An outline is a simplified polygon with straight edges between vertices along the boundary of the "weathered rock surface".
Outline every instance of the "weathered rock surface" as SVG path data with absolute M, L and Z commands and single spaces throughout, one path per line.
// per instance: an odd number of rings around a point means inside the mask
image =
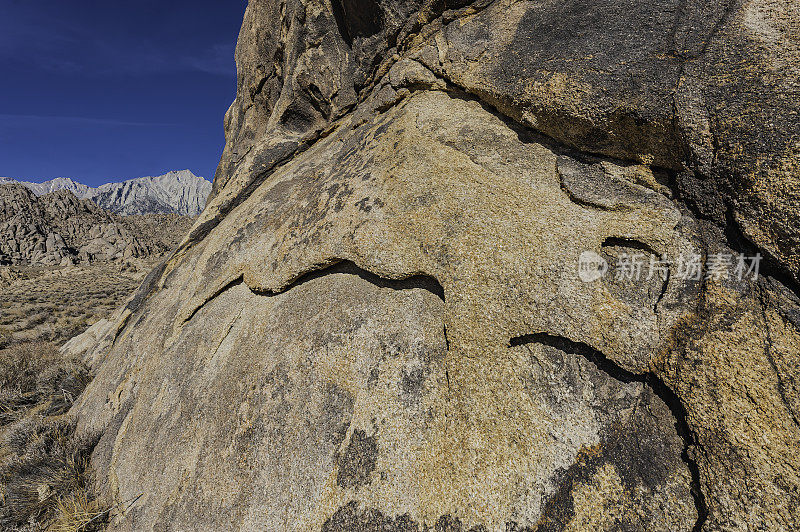
M 785 95 L 796 89 L 798 8 L 770 0 L 690 6 L 682 2 L 405 2 L 258 0 L 248 8 L 238 46 L 239 93 L 226 119 L 228 141 L 208 206 L 177 252 L 150 275 L 126 308 L 67 347 L 90 362 L 97 376 L 73 408 L 81 431 L 101 436 L 92 458 L 99 484 L 114 504 L 143 496 L 112 522 L 112 530 L 790 530 L 800 528 L 800 309 L 797 256 L 796 104 Z M 611 275 L 588 283 L 579 277 L 578 259 L 587 250 L 609 261 L 636 254 L 644 261 L 671 261 L 664 276 L 636 281 Z M 713 257 L 763 253 L 762 276 L 710 275 Z M 680 274 L 678 257 L 697 256 L 704 269 L 696 280 Z
M 64 266 L 93 261 L 118 261 L 164 254 L 175 247 L 192 222 L 190 218 L 171 215 L 134 216 L 125 218 L 109 213 L 88 200 L 80 200 L 67 190 L 63 190 L 38 196 L 22 185 L 0 185 L 0 265 Z

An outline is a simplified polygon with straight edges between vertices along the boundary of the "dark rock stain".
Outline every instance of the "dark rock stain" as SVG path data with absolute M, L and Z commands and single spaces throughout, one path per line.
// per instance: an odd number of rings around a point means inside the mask
M 424 384 L 427 377 L 427 371 L 423 368 L 420 367 L 409 370 L 403 370 L 400 385 L 401 389 L 404 394 L 416 397 L 420 395 L 424 387 Z
M 616 426 L 601 436 L 601 443 L 597 448 L 585 449 L 579 454 L 577 462 L 564 472 L 555 494 L 546 502 L 536 532 L 562 531 L 574 515 L 571 492 L 576 482 L 589 480 L 595 471 L 603 464 L 610 463 L 616 468 L 626 488 L 633 491 L 639 481 L 651 490 L 663 484 L 668 473 L 661 460 L 667 450 L 665 442 L 658 437 L 658 427 L 640 426 L 648 419 L 644 416 L 633 416 L 629 426 Z M 510 342 L 511 347 L 536 343 L 583 357 L 612 378 L 624 383 L 638 382 L 644 384 L 649 392 L 659 397 L 669 409 L 675 420 L 675 428 L 684 445 L 681 458 L 691 473 L 691 494 L 694 499 L 698 517 L 694 529 L 700 531 L 708 516 L 708 508 L 700 484 L 699 467 L 689 454 L 689 449 L 696 445 L 696 438 L 689 426 L 685 407 L 676 394 L 656 375 L 650 372 L 639 375 L 623 369 L 597 350 L 585 344 L 543 333 L 514 337 Z M 623 530 L 637 527 L 637 523 L 619 523 Z
M 338 509 L 322 526 L 322 532 L 420 532 L 420 528 L 407 514 L 396 518 L 389 517 L 374 509 L 360 509 L 357 502 L 353 501 Z
M 367 388 L 370 389 L 372 388 L 377 384 L 379 376 L 379 372 L 378 368 L 373 368 L 371 371 L 367 381 Z
M 335 385 L 331 384 L 326 390 L 322 406 L 321 430 L 323 437 L 329 440 L 329 442 L 338 447 L 345 439 L 348 426 L 352 418 L 354 401 L 353 397 L 346 391 Z
M 360 508 L 356 501 L 351 501 L 346 505 L 341 507 L 322 525 L 322 532 L 487 532 L 487 528 L 483 525 L 478 525 L 468 529 L 459 519 L 449 515 L 441 516 L 433 527 L 417 523 L 407 514 L 392 518 L 373 508 Z M 506 526 L 506 530 L 510 532 L 524 532 L 513 523 L 509 522 Z
M 337 484 L 344 488 L 358 488 L 370 483 L 370 476 L 375 469 L 378 451 L 376 436 L 368 436 L 363 430 L 355 429 L 346 450 L 339 460 L 339 469 L 337 475 Z

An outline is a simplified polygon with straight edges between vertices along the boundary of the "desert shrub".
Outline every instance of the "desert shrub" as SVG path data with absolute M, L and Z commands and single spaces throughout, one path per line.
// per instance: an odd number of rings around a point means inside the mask
M 9 346 L 12 342 L 13 336 L 12 331 L 6 327 L 0 325 L 0 349 L 4 349 Z
M 50 315 L 45 312 L 39 312 L 32 315 L 25 321 L 24 326 L 25 329 L 31 329 L 48 321 Z
M 52 314 L 53 313 L 57 312 L 59 310 L 59 306 L 52 302 L 47 302 L 47 303 L 40 305 L 38 309 L 40 312 L 44 312 Z
M 91 318 L 83 316 L 75 320 L 61 328 L 60 332 L 63 338 L 71 338 L 85 332 L 91 325 Z
M 79 317 L 84 316 L 86 312 L 85 308 L 82 308 L 78 306 L 69 306 L 65 311 L 66 315 L 72 317 Z
M 31 413 L 37 413 L 54 416 L 63 414 L 68 410 L 74 400 L 83 390 L 90 380 L 88 369 L 78 361 L 64 358 L 53 344 L 42 342 L 30 342 L 15 345 L 0 352 L 0 427 L 13 422 Z
M 78 437 L 75 432 L 75 422 L 64 417 L 50 418 L 36 415 L 28 417 L 12 425 L 5 431 L 0 468 L 0 492 L 2 503 L 0 507 L 0 524 L 5 530 L 38 525 L 43 529 L 65 531 L 84 531 L 99 530 L 107 513 L 94 493 L 89 463 L 89 458 L 97 438 Z
M 52 328 L 38 328 L 32 336 L 31 341 L 38 342 L 52 342 L 56 339 L 56 335 Z
M 19 344 L 3 352 L 0 356 L 0 389 L 17 389 L 21 394 L 35 390 L 38 375 L 46 368 L 58 363 L 62 358 L 55 346 L 51 344 L 38 342 Z
M 28 342 L 0 351 L 0 529 L 21 531 L 55 530 L 59 532 L 72 532 L 100 530 L 107 515 L 93 492 L 88 463 L 96 439 L 76 437 L 75 424 L 64 415 L 91 379 L 86 366 L 73 359 L 63 357 L 54 344 L 43 342 Z

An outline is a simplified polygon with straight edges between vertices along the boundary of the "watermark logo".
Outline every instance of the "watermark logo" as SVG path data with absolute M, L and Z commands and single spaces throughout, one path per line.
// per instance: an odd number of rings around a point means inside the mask
M 657 258 L 651 255 L 648 260 L 647 255 L 640 253 L 629 254 L 621 253 L 612 267 L 598 252 L 586 251 L 580 254 L 578 265 L 578 276 L 585 283 L 594 282 L 610 274 L 618 281 L 649 281 L 657 277 L 665 282 L 670 275 L 685 281 L 699 281 L 703 279 L 718 281 L 733 278 L 741 280 L 758 278 L 762 255 L 751 256 L 727 254 L 709 254 L 705 261 L 699 254 L 682 254 L 672 261 L 665 258 Z
M 606 275 L 609 270 L 608 262 L 601 256 L 597 253 L 592 251 L 584 251 L 579 258 L 579 268 L 578 273 L 581 280 L 586 283 L 597 281 Z

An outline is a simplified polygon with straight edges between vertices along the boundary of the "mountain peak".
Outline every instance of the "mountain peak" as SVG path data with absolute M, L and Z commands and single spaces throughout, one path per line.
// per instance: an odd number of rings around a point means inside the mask
M 27 182 L 6 178 L 0 178 L 0 184 L 19 184 L 25 186 L 38 196 L 61 190 L 68 190 L 81 199 L 90 199 L 98 205 L 114 213 L 125 215 L 160 213 L 166 213 L 193 216 L 198 215 L 203 209 L 211 189 L 211 183 L 204 178 L 197 176 L 189 169 L 168 172 L 162 175 L 136 178 L 117 183 L 108 183 L 95 188 L 80 183 L 70 178 L 57 178 L 40 183 Z

